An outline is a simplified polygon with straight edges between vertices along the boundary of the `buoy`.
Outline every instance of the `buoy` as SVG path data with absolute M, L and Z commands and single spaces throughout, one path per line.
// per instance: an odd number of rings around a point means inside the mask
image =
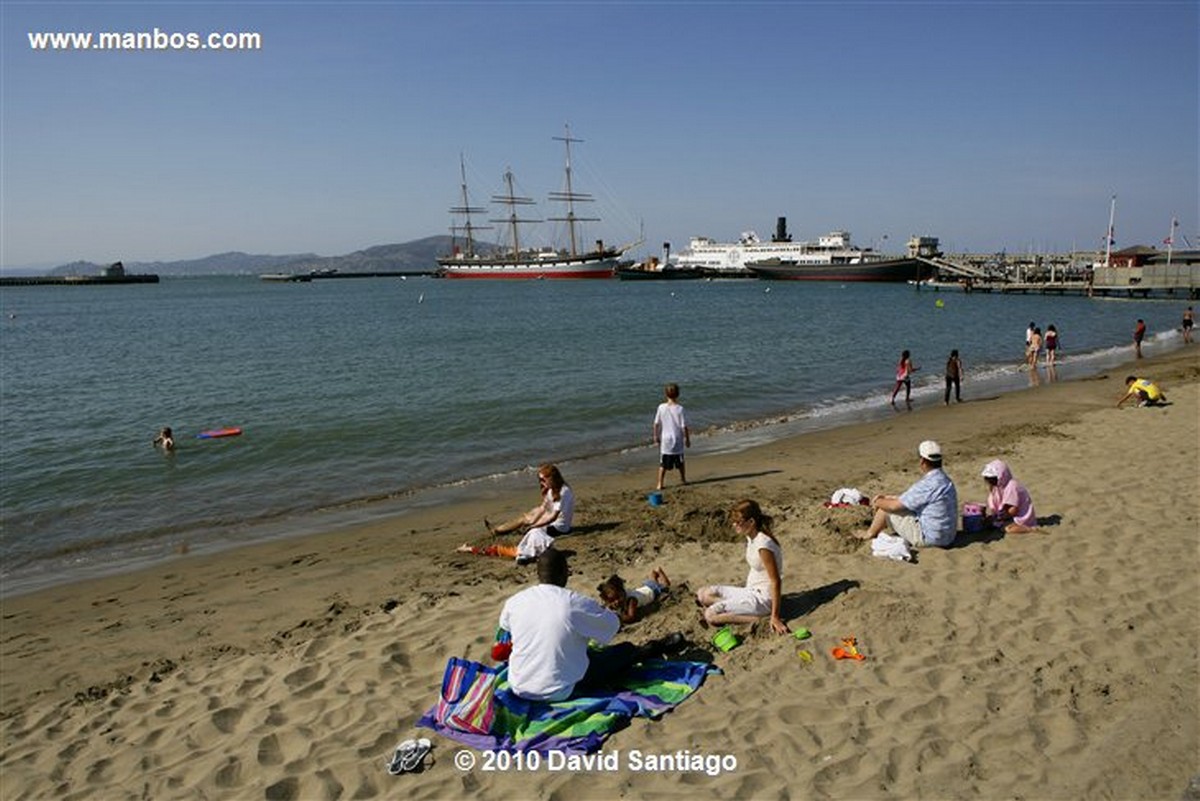
M 937 301 L 936 299 L 935 306 L 938 308 L 943 308 L 944 306 L 944 302 L 942 299 L 938 299 Z

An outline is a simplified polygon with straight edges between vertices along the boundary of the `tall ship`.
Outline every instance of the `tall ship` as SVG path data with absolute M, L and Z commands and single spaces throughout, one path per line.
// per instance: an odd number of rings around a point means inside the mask
M 568 126 L 564 136 L 552 138 L 563 142 L 565 150 L 565 191 L 549 193 L 549 201 L 565 204 L 565 214 L 548 220 L 567 224 L 568 242 L 561 248 L 523 248 L 521 244 L 521 226 L 544 221 L 521 217 L 520 209 L 535 205 L 533 198 L 517 195 L 514 189 L 514 177 L 510 169 L 504 175 L 505 193 L 491 197 L 491 202 L 505 209 L 504 215 L 488 221 L 501 224 L 507 234 L 509 247 L 484 253 L 477 252 L 476 232 L 491 227 L 474 225 L 471 216 L 484 213 L 486 209 L 472 205 L 469 198 L 464 167 L 460 158 L 462 205 L 450 208 L 450 212 L 457 221 L 450 229 L 454 240 L 451 254 L 437 259 L 439 276 L 450 278 L 487 279 L 562 279 L 611 278 L 621 255 L 638 243 L 609 248 L 599 239 L 591 250 L 582 251 L 578 238 L 578 225 L 584 222 L 597 222 L 599 218 L 580 217 L 575 212 L 576 204 L 593 202 L 592 195 L 575 191 L 572 181 L 571 144 L 583 141 L 572 137 Z
M 938 255 L 936 237 L 914 237 L 909 244 L 909 256 L 897 258 L 853 245 L 848 231 L 835 231 L 811 241 L 794 241 L 788 232 L 786 218 L 778 217 L 774 237 L 764 242 L 752 231 L 744 232 L 736 243 L 718 243 L 706 237 L 693 238 L 688 249 L 678 256 L 677 265 L 702 270 L 708 275 L 747 277 L 788 280 L 865 281 L 887 281 L 900 282 L 927 277 L 932 269 L 919 259 Z

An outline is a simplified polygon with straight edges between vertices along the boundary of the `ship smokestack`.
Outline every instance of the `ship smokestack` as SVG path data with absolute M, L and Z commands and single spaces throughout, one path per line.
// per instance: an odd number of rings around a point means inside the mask
M 669 263 L 670 242 L 663 242 L 663 265 Z
M 787 232 L 787 224 L 786 217 L 777 217 L 776 233 L 773 241 L 778 242 L 791 242 L 791 237 Z

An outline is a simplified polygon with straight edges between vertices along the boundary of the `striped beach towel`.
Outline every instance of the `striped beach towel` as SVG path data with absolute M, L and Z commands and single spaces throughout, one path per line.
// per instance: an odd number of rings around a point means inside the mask
M 598 750 L 610 735 L 626 727 L 635 715 L 656 719 L 675 707 L 698 689 L 709 673 L 720 673 L 719 669 L 707 663 L 682 661 L 650 660 L 630 669 L 615 688 L 590 691 L 593 694 L 558 702 L 531 701 L 517 697 L 508 685 L 506 666 L 494 677 L 494 715 L 489 732 L 470 731 L 444 716 L 439 720 L 439 706 L 434 706 L 416 724 L 480 750 L 592 753 Z M 476 671 L 477 681 L 486 681 L 484 670 Z

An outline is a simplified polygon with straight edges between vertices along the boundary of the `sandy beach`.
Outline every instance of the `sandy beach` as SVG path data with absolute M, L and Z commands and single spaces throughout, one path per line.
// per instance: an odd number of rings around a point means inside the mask
M 424 773 L 389 776 L 383 765 L 400 739 L 431 734 L 413 724 L 435 702 L 446 660 L 453 655 L 486 661 L 499 608 L 507 597 L 535 579 L 532 568 L 453 552 L 456 544 L 482 540 L 482 518 L 523 510 L 536 502 L 536 491 L 418 511 L 357 528 L 212 554 L 188 554 L 139 572 L 68 585 L 3 600 L 0 630 L 0 793 L 5 799 L 188 798 L 225 799 L 452 798 L 788 798 L 1179 799 L 1200 771 L 1200 360 L 1194 347 L 1087 378 L 984 399 L 951 406 L 927 405 L 882 421 L 793 437 L 737 453 L 689 458 L 686 488 L 669 475 L 664 506 L 647 505 L 656 464 L 649 448 L 641 471 L 577 483 L 576 531 L 560 546 L 575 551 L 571 587 L 586 594 L 614 570 L 633 580 L 661 564 L 678 587 L 666 604 L 618 635 L 637 642 L 680 629 L 723 671 L 661 721 L 638 720 L 606 742 L 605 753 L 619 752 L 617 770 L 510 772 L 456 769 L 457 743 L 438 737 Z M 983 501 L 982 465 L 1003 457 L 1033 495 L 1043 528 L 1027 535 L 962 535 L 950 550 L 924 549 L 913 564 L 880 559 L 849 535 L 866 527 L 867 510 L 822 506 L 838 487 L 897 494 L 917 479 L 916 443 L 939 439 L 961 501 Z M 724 520 L 729 505 L 753 497 L 773 516 L 785 556 L 785 620 L 814 632 L 806 643 L 741 626 L 742 646 L 714 654 L 687 591 L 703 584 L 744 581 L 743 547 Z M 633 770 L 627 756 L 634 751 L 732 756 L 737 767 L 715 774 Z M 1166 408 L 1113 408 L 1130 372 L 1157 380 L 1172 401 Z M 834 661 L 829 649 L 854 635 L 866 661 Z

